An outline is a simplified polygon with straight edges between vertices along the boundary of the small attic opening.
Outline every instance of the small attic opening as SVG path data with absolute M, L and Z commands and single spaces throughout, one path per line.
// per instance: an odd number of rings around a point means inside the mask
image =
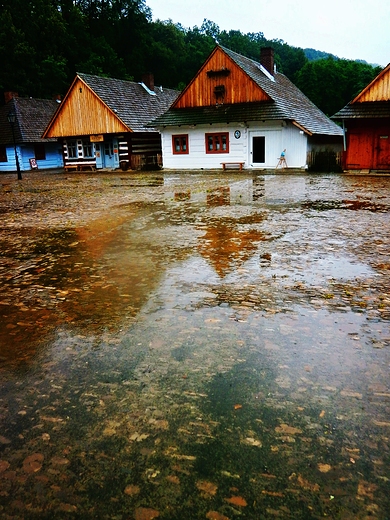
M 220 85 L 216 85 L 214 88 L 214 95 L 216 98 L 217 102 L 224 99 L 225 95 L 225 85 L 221 84 Z
M 206 73 L 209 78 L 224 77 L 226 77 L 230 75 L 230 69 L 224 67 L 218 70 L 208 70 Z

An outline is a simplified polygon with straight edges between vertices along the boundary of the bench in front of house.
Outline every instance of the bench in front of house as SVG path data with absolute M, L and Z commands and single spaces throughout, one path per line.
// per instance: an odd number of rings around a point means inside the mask
M 67 171 L 71 170 L 82 171 L 88 170 L 93 171 L 97 170 L 96 169 L 96 162 L 94 161 L 85 161 L 81 162 L 75 162 L 69 163 L 64 165 L 64 169 Z
M 231 168 L 236 168 L 240 170 L 240 171 L 242 170 L 245 163 L 246 162 L 242 162 L 236 161 L 238 162 L 222 162 L 221 164 L 223 168 L 224 171 L 230 167 Z

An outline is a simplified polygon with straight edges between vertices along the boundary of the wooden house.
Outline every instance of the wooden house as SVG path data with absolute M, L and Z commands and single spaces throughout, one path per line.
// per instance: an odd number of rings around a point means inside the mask
M 0 107 L 0 172 L 17 171 L 15 147 L 19 165 L 21 171 L 26 171 L 37 168 L 42 169 L 57 168 L 63 166 L 61 146 L 56 139 L 43 139 L 42 134 L 48 123 L 58 107 L 58 103 L 54 100 L 26 98 L 20 98 L 16 93 L 8 92 L 4 94 L 6 103 Z M 7 119 L 12 112 L 16 118 L 12 126 Z
M 78 73 L 57 111 L 44 131 L 44 137 L 56 137 L 62 140 L 65 169 L 93 169 L 97 168 L 114 169 L 119 167 L 137 169 L 145 166 L 152 167 L 161 163 L 161 135 L 153 128 L 145 126 L 149 121 L 165 112 L 180 93 L 171 89 L 155 88 L 153 75 L 148 74 L 143 77 L 143 81 L 139 83 Z
M 362 173 L 367 173 L 371 171 L 386 172 L 390 173 L 390 63 L 379 74 L 363 91 L 345 107 L 334 115 L 332 119 L 343 121 L 344 137 L 344 151 L 343 164 L 344 170 Z
M 265 48 L 261 49 L 260 63 L 217 45 L 196 75 L 175 101 L 166 113 L 152 121 L 153 126 L 159 128 L 162 135 L 164 168 L 179 169 L 227 168 L 232 167 L 251 169 L 274 169 L 277 165 L 282 151 L 286 149 L 286 161 L 289 168 L 305 169 L 310 166 L 309 159 L 317 152 L 330 152 L 335 155 L 342 152 L 342 130 L 312 103 L 287 77 L 275 70 L 273 49 Z

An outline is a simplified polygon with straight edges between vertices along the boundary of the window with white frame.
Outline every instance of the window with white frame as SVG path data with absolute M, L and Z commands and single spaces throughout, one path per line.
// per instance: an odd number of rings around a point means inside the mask
M 94 157 L 93 152 L 93 144 L 88 140 L 83 140 L 82 145 L 83 143 L 83 156 L 86 158 L 90 158 Z
M 76 158 L 78 157 L 77 146 L 77 141 L 75 140 L 71 140 L 66 142 L 67 146 L 68 158 Z

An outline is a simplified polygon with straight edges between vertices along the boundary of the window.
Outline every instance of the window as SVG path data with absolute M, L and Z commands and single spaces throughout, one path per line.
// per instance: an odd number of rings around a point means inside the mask
M 0 145 L 0 162 L 8 162 L 6 150 L 6 146 L 4 145 Z
M 73 140 L 67 142 L 68 158 L 76 158 L 78 157 L 77 148 L 77 144 L 75 140 Z
M 172 140 L 173 154 L 189 154 L 188 141 L 188 137 L 187 133 L 182 135 L 174 135 L 172 136 Z
M 229 135 L 228 131 L 223 133 L 209 133 L 205 135 L 206 143 L 206 153 L 229 153 Z
M 34 155 L 36 160 L 45 160 L 46 158 L 45 147 L 44 143 L 36 143 L 34 146 Z
M 93 152 L 93 146 L 91 142 L 86 140 L 83 140 L 82 145 L 83 143 L 83 155 L 86 159 L 87 157 L 89 158 L 94 157 Z

